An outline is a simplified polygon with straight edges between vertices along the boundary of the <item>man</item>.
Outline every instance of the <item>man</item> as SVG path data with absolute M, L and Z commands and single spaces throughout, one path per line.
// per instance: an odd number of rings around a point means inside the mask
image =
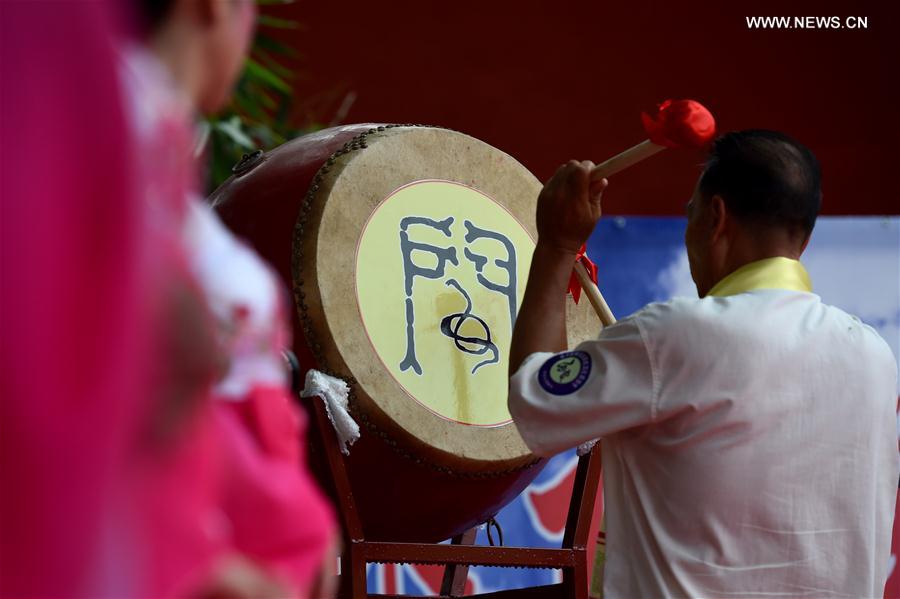
M 589 184 L 590 163 L 571 162 L 561 167 L 542 191 L 537 208 L 538 242 L 511 346 L 509 409 L 526 443 L 539 455 L 549 455 L 602 436 L 608 551 L 603 583 L 606 597 L 716 596 L 882 596 L 886 579 L 898 473 L 895 420 L 897 369 L 889 347 L 872 329 L 811 293 L 809 277 L 798 259 L 807 245 L 821 202 L 818 162 L 809 150 L 783 134 L 756 130 L 727 134 L 716 141 L 689 205 L 685 244 L 700 299 L 679 299 L 650 305 L 566 353 L 564 295 L 577 251 L 601 214 L 600 198 L 607 183 Z

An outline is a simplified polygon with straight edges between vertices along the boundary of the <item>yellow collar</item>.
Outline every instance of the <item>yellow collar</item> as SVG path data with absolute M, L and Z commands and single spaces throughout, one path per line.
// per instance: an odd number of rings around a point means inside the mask
M 809 292 L 813 291 L 808 272 L 799 261 L 783 257 L 775 257 L 757 261 L 744 265 L 719 281 L 707 295 L 723 297 L 760 289 L 782 289 Z

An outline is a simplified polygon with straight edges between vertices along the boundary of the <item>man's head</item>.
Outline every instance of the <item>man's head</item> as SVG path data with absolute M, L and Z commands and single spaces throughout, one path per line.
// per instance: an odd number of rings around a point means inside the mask
M 799 258 L 806 246 L 821 205 L 820 169 L 817 160 L 809 149 L 784 134 L 766 130 L 746 130 L 723 135 L 715 141 L 688 207 L 688 222 L 685 239 L 692 275 L 701 298 L 722 278 L 747 263 L 766 258 L 780 256 Z
M 178 84 L 190 97 L 198 110 L 210 112 L 220 109 L 226 101 L 243 64 L 243 59 L 251 41 L 256 12 L 255 0 L 135 0 L 138 11 L 138 18 L 148 46 L 168 68 Z

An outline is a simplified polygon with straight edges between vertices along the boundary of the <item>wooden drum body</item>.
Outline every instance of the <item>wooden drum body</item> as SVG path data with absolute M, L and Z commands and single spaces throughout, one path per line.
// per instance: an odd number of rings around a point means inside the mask
M 351 412 L 362 430 L 346 461 L 365 536 L 370 540 L 433 542 L 448 538 L 490 518 L 532 481 L 543 465 L 526 448 L 506 409 L 508 354 L 512 328 L 524 290 L 535 240 L 534 209 L 541 184 L 511 157 L 465 134 L 432 127 L 356 125 L 325 130 L 284 144 L 226 182 L 211 198 L 226 224 L 258 250 L 293 288 L 296 310 L 293 345 L 304 369 L 314 367 L 349 382 Z M 569 299 L 569 345 L 577 344 L 598 328 L 587 301 L 576 307 Z

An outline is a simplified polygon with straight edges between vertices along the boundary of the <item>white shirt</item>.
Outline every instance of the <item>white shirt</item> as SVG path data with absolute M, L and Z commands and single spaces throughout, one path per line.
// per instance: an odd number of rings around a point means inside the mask
M 808 292 L 768 289 L 701 299 L 680 299 L 650 305 L 576 348 L 580 355 L 539 353 L 530 356 L 511 380 L 509 408 L 524 439 L 536 454 L 548 456 L 598 436 L 603 438 L 604 497 L 608 518 L 604 597 L 626 598 L 676 596 L 705 597 L 809 596 L 814 597 L 882 597 L 886 577 L 900 464 L 896 445 L 897 367 L 887 344 L 871 328 Z

